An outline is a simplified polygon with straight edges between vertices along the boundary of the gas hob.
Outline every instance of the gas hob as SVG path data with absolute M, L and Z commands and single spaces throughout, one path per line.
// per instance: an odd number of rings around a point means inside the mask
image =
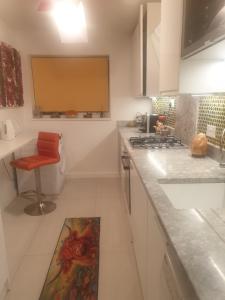
M 173 148 L 174 149 L 178 149 L 185 148 L 185 145 L 182 143 L 180 139 L 174 136 L 165 136 L 165 137 L 158 135 L 151 135 L 153 136 L 143 137 L 131 137 L 129 140 L 129 141 L 133 148 L 140 149 L 169 149 Z

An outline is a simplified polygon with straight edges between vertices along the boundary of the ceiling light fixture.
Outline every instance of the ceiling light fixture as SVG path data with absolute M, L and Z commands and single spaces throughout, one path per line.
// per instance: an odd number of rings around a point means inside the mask
M 85 42 L 87 42 L 87 38 L 86 21 L 84 9 L 83 5 L 81 1 L 75 3 L 74 0 L 55 0 L 52 5 L 52 7 L 50 10 L 50 14 L 55 22 L 59 32 L 62 43 Z

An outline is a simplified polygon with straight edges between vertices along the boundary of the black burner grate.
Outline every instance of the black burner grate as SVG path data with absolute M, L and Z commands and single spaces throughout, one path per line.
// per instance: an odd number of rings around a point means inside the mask
M 184 145 L 179 138 L 178 138 L 174 136 L 168 136 L 164 137 L 155 135 L 157 136 L 141 137 L 131 137 L 129 140 L 131 145 L 135 148 L 159 149 L 174 148 L 180 148 L 184 147 Z

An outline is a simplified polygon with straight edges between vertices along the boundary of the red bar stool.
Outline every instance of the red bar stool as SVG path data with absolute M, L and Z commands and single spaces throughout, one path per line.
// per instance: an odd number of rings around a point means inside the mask
M 34 170 L 35 175 L 36 191 L 36 195 L 37 201 L 34 203 L 26 207 L 24 210 L 25 213 L 32 216 L 37 216 L 49 213 L 56 209 L 56 204 L 50 201 L 43 201 L 43 196 L 41 186 L 40 167 L 48 165 L 57 163 L 60 159 L 59 150 L 59 145 L 60 135 L 56 133 L 43 132 L 39 132 L 38 136 L 37 145 L 37 150 L 38 154 L 33 156 L 25 157 L 20 158 L 13 161 L 11 161 L 11 165 L 15 168 L 22 169 L 28 171 Z

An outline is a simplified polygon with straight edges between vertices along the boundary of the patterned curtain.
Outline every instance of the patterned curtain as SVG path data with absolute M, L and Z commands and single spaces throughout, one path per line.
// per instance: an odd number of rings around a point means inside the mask
M 23 106 L 24 103 L 23 96 L 22 73 L 21 68 L 21 60 L 19 52 L 15 49 L 5 43 L 1 43 L 0 46 L 0 107 L 12 107 Z
M 3 62 L 2 55 L 2 50 L 0 45 L 0 108 L 2 107 L 6 107 L 6 98 L 4 86 L 4 82 L 3 69 L 3 65 L 2 60 Z
M 15 49 L 13 49 L 13 53 L 15 70 L 15 95 L 16 105 L 19 106 L 23 106 L 24 102 L 23 97 L 23 88 L 22 75 L 21 58 L 19 52 Z

